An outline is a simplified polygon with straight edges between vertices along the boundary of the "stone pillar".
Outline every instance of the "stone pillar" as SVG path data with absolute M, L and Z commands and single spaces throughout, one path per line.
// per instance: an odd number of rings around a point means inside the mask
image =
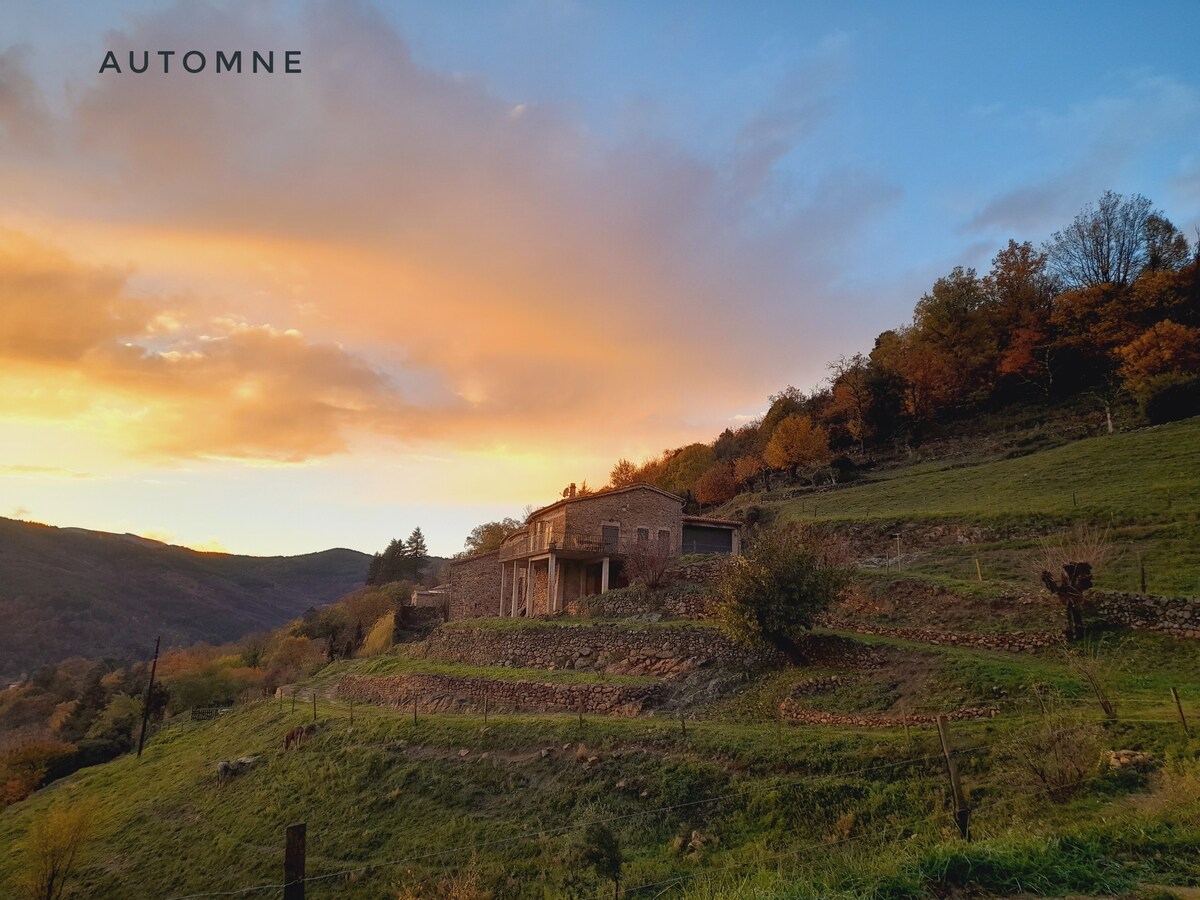
M 610 563 L 610 558 L 606 555 L 602 560 L 601 583 L 600 594 L 606 593 L 609 589 Z
M 517 612 L 518 572 L 518 561 L 514 560 L 513 562 L 511 599 L 509 615 L 515 617 Z
M 531 615 L 532 610 L 531 606 L 533 582 L 532 560 L 527 560 L 526 565 L 526 579 L 524 604 L 525 614 L 527 618 Z
M 547 614 L 552 613 L 556 611 L 557 598 L 556 583 L 556 557 L 552 552 L 548 559 L 547 602 Z

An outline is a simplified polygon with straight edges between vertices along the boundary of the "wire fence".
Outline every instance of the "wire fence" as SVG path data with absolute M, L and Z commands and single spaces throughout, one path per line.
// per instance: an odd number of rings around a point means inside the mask
M 948 753 L 932 752 L 868 766 L 777 777 L 762 783 L 679 803 L 656 806 L 611 816 L 585 819 L 563 825 L 374 862 L 346 865 L 333 871 L 305 876 L 297 880 L 261 883 L 234 888 L 177 895 L 169 900 L 198 900 L 210 897 L 250 896 L 271 891 L 279 892 L 296 883 L 312 884 L 364 875 L 373 872 L 455 856 L 469 855 L 526 842 L 538 842 L 576 832 L 595 825 L 611 826 L 730 801 L 745 800 L 759 794 L 783 791 L 829 778 L 878 778 L 899 769 L 948 762 Z M 947 808 L 940 813 L 927 810 L 898 822 L 891 819 L 885 827 L 827 840 L 809 841 L 777 851 L 759 851 L 744 859 L 621 888 L 625 897 L 655 888 L 669 889 L 700 877 L 711 879 L 741 868 L 796 859 L 804 854 L 886 836 L 894 831 L 915 833 L 920 825 L 937 827 L 939 820 L 951 828 L 954 824 Z M 1014 789 L 1007 795 L 969 808 L 973 827 L 979 827 L 981 816 L 1015 808 L 1021 803 L 1037 802 L 1053 792 L 1076 787 L 1108 777 L 1108 771 L 1100 771 L 1056 787 Z M 994 768 L 1001 771 L 1017 750 L 991 740 L 953 749 L 953 755 L 962 759 L 984 750 L 999 753 Z M 1080 729 L 1096 727 L 1100 720 L 1088 720 L 1050 731 L 1051 736 L 1063 736 Z M 1142 717 L 1134 721 L 1165 725 L 1178 724 L 1178 719 Z M 930 798 L 944 803 L 946 792 L 940 791 Z M 1139 697 L 1136 702 L 1157 703 Z M 842 812 L 855 813 L 853 808 Z

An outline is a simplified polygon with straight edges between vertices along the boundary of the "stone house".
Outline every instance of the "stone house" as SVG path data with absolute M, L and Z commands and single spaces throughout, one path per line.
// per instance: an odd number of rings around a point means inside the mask
M 451 561 L 449 619 L 491 616 L 537 616 L 560 612 L 570 601 L 628 584 L 624 563 L 630 554 L 645 551 L 676 557 L 692 553 L 740 553 L 740 522 L 683 514 L 683 498 L 645 483 L 626 487 L 576 495 L 573 484 L 567 497 L 531 513 L 523 528 L 507 538 L 498 550 Z

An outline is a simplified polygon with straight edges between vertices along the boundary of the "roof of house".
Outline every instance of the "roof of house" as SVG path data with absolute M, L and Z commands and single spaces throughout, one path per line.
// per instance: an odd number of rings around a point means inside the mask
M 708 525 L 722 527 L 741 527 L 744 523 L 738 520 L 699 516 L 684 515 L 682 518 L 684 524 L 701 525 Z
M 677 501 L 682 505 L 685 501 L 682 497 L 647 483 L 638 483 L 616 488 L 602 489 L 583 494 L 565 498 L 536 510 L 527 518 L 527 522 L 544 513 L 568 504 L 610 495 L 638 490 L 650 490 Z

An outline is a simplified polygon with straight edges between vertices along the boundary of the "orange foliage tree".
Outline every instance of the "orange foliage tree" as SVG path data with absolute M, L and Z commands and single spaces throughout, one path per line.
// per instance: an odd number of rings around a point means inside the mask
M 794 478 L 800 469 L 813 467 L 827 462 L 830 456 L 828 432 L 823 426 L 815 424 L 809 416 L 801 414 L 792 414 L 781 421 L 774 430 L 764 453 L 764 459 L 772 469 L 790 472 Z

